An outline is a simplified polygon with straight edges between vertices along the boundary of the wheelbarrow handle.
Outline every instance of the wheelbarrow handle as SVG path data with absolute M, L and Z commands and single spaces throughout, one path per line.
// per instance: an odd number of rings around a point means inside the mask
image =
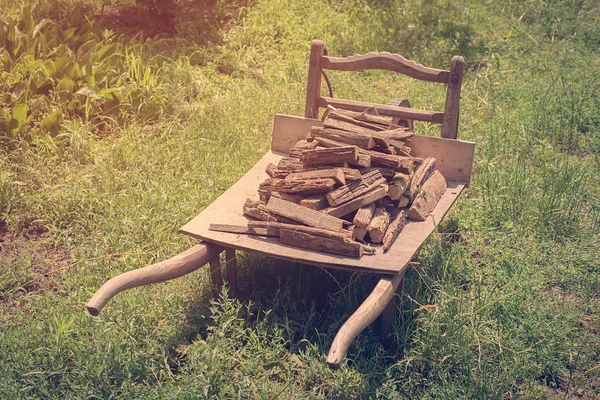
M 123 273 L 111 279 L 104 283 L 88 302 L 86 306 L 91 315 L 97 316 L 112 297 L 121 292 L 130 288 L 162 282 L 183 276 L 194 271 L 218 257 L 224 249 L 223 247 L 209 243 L 201 243 L 171 258 L 158 263 Z

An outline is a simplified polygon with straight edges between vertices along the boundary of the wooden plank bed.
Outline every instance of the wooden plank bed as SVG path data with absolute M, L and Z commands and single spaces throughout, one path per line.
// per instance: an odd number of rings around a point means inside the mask
M 216 294 L 223 283 L 219 254 L 226 251 L 225 277 L 234 293 L 236 280 L 235 249 L 318 266 L 356 272 L 377 274 L 382 277 L 373 291 L 359 308 L 340 329 L 333 342 L 326 362 L 333 368 L 339 367 L 353 339 L 383 312 L 384 325 L 391 326 L 390 321 L 394 314 L 393 298 L 400 285 L 410 261 L 454 203 L 462 191 L 469 185 L 474 155 L 475 143 L 457 140 L 459 103 L 464 61 L 460 56 L 453 57 L 449 71 L 428 68 L 395 54 L 373 53 L 344 58 L 326 57 L 323 42 L 314 40 L 311 48 L 306 104 L 304 118 L 277 114 L 274 119 L 271 149 L 237 182 L 197 216 L 180 228 L 180 232 L 201 240 L 198 245 L 166 261 L 122 274 L 106 282 L 90 300 L 87 307 L 91 315 L 97 315 L 108 301 L 121 290 L 171 279 L 190 273 L 209 262 L 211 271 L 211 280 Z M 411 137 L 412 155 L 419 157 L 436 157 L 436 168 L 446 179 L 448 187 L 431 214 L 425 221 L 409 221 L 387 253 L 378 250 L 377 255 L 353 258 L 302 249 L 282 244 L 274 238 L 213 231 L 209 229 L 210 224 L 246 225 L 248 218 L 242 214 L 243 205 L 247 198 L 258 199 L 257 188 L 268 177 L 265 171 L 268 164 L 278 162 L 298 140 L 305 138 L 311 127 L 323 123 L 318 119 L 319 109 L 330 105 L 353 111 L 362 111 L 368 108 L 375 108 L 378 114 L 404 120 L 412 127 L 412 120 L 442 123 L 442 138 L 417 135 Z M 324 68 L 345 71 L 355 71 L 365 69 L 387 69 L 419 79 L 447 84 L 447 94 L 444 112 L 417 110 L 404 106 L 375 104 L 320 96 L 321 78 Z

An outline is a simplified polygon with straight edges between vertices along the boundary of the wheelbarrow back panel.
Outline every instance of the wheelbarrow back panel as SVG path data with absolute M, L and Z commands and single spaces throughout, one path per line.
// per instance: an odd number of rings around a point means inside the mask
M 311 251 L 282 244 L 275 238 L 210 231 L 209 224 L 222 224 L 245 225 L 249 219 L 243 215 L 243 205 L 247 198 L 258 200 L 258 185 L 269 177 L 264 171 L 269 163 L 277 163 L 299 139 L 305 138 L 311 126 L 323 124 L 320 120 L 280 115 L 276 115 L 274 122 L 271 150 L 258 161 L 251 170 L 196 217 L 181 228 L 180 232 L 206 241 L 241 250 L 258 253 L 277 258 L 331 268 L 365 272 L 396 274 L 402 271 L 447 212 L 468 183 L 471 173 L 475 143 L 458 140 L 416 135 L 411 140 L 412 154 L 419 157 L 431 156 L 437 158 L 437 168 L 445 177 L 448 182 L 448 188 L 429 217 L 424 221 L 409 221 L 386 255 L 379 248 L 375 255 L 366 255 L 358 259 Z

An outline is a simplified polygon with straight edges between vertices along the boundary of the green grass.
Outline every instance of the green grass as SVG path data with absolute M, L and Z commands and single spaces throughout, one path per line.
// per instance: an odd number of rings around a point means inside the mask
M 600 394 L 600 255 L 600 160 L 599 7 L 592 1 L 581 0 L 576 8 L 566 1 L 509 3 L 430 1 L 256 1 L 241 9 L 231 29 L 213 33 L 219 40 L 202 48 L 177 38 L 157 38 L 128 46 L 122 72 L 131 91 L 139 90 L 145 106 L 124 110 L 122 116 L 102 126 L 77 117 L 65 120 L 58 137 L 37 136 L 0 150 L 0 398 L 532 398 L 594 398 Z M 302 115 L 310 39 L 323 38 L 330 55 L 347 55 L 374 50 L 399 52 L 427 65 L 446 68 L 452 54 L 464 54 L 468 65 L 462 97 L 459 137 L 478 142 L 472 184 L 419 253 L 398 299 L 396 324 L 391 337 L 382 339 L 375 323 L 354 341 L 342 369 L 331 372 L 323 361 L 337 329 L 370 292 L 377 278 L 314 268 L 242 253 L 239 262 L 239 299 L 211 302 L 208 271 L 204 269 L 174 281 L 128 291 L 114 298 L 98 318 L 87 315 L 84 304 L 107 278 L 172 256 L 194 243 L 175 230 L 201 211 L 249 169 L 268 149 L 273 114 Z M 444 88 L 369 70 L 357 74 L 330 73 L 335 96 L 380 102 L 407 96 L 415 107 L 442 109 Z M 13 2 L 0 2 L 6 17 L 19 15 Z M 418 132 L 440 134 L 437 127 L 417 123 Z M 53 3 L 39 1 L 38 11 Z M 149 68 L 153 57 L 159 67 Z

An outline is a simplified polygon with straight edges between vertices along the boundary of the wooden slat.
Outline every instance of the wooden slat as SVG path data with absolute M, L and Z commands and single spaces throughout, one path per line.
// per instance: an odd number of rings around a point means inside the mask
M 456 56 L 452 58 L 447 90 L 441 136 L 444 138 L 456 139 L 457 135 L 460 104 L 460 96 L 462 81 L 464 70 L 464 59 L 460 56 Z
M 444 117 L 444 113 L 432 111 L 378 104 L 342 99 L 326 97 L 319 97 L 318 102 L 319 107 L 325 108 L 329 105 L 339 108 L 346 109 L 352 111 L 360 112 L 370 107 L 375 107 L 380 115 L 423 121 L 437 123 L 442 123 Z
M 271 197 L 267 206 L 267 210 L 274 213 L 304 224 L 317 228 L 325 229 L 336 232 L 341 231 L 343 224 L 341 220 L 332 216 L 326 215 L 318 211 L 312 210 L 290 202 L 273 197 Z
M 322 56 L 320 64 L 321 68 L 342 71 L 357 71 L 369 69 L 382 69 L 397 72 L 418 79 L 433 82 L 446 83 L 448 79 L 448 71 L 426 67 L 411 60 L 408 60 L 397 54 L 393 54 L 386 52 L 373 52 L 362 55 L 357 55 L 343 58 Z

